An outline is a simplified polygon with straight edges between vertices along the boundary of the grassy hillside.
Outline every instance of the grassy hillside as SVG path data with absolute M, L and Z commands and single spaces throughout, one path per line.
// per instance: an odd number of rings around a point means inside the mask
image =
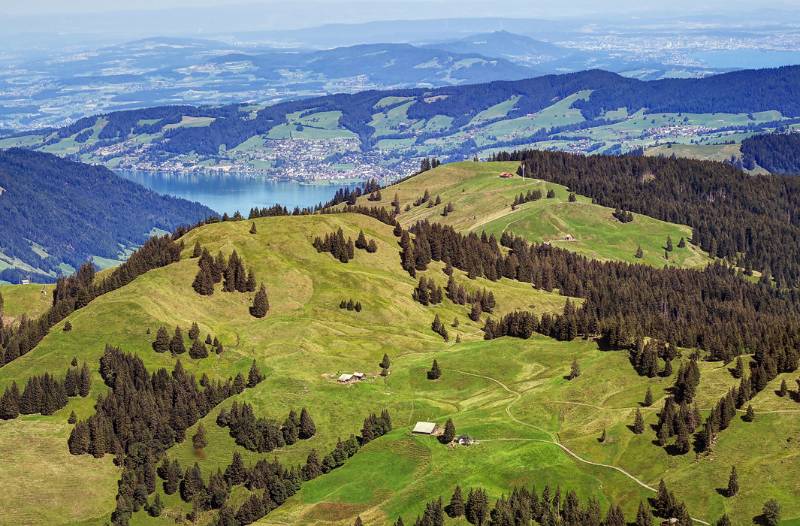
M 4 320 L 10 318 L 17 318 L 23 314 L 31 318 L 39 316 L 43 313 L 51 306 L 53 285 L 43 284 L 31 284 L 27 285 L 0 285 L 0 295 L 2 295 L 4 302 L 3 314 Z
M 183 261 L 144 274 L 123 288 L 100 297 L 68 318 L 74 329 L 66 333 L 56 326 L 38 348 L 0 369 L 0 388 L 45 371 L 62 373 L 74 355 L 91 363 L 96 376 L 89 399 L 71 399 L 70 404 L 50 417 L 28 416 L 0 424 L 0 485 L 15 489 L 0 496 L 1 524 L 100 524 L 113 509 L 117 471 L 109 456 L 98 460 L 66 453 L 67 416 L 73 409 L 81 419 L 92 413 L 92 400 L 105 390 L 95 369 L 106 342 L 138 354 L 149 368 L 174 365 L 174 357 L 155 353 L 149 346 L 159 326 L 200 324 L 201 332 L 219 336 L 227 351 L 203 360 L 180 358 L 186 369 L 220 379 L 245 370 L 255 358 L 267 380 L 232 399 L 252 403 L 258 415 L 282 419 L 290 408 L 308 407 L 319 431 L 315 437 L 263 456 L 243 450 L 215 422 L 218 408 L 203 419 L 210 445 L 202 452 L 195 452 L 187 440 L 167 453 L 185 465 L 197 460 L 205 472 L 228 465 L 233 451 L 240 450 L 247 462 L 276 457 L 288 465 L 302 463 L 312 448 L 324 454 L 341 438 L 358 432 L 367 413 L 389 408 L 395 430 L 368 445 L 341 468 L 304 485 L 300 492 L 258 524 L 351 524 L 359 513 L 366 524 L 384 524 L 402 514 L 408 525 L 429 499 L 449 496 L 455 484 L 486 487 L 495 498 L 515 484 L 556 485 L 599 498 L 604 508 L 612 501 L 621 503 L 629 517 L 662 476 L 688 505 L 693 516 L 712 522 L 727 509 L 737 524 L 750 522 L 768 494 L 780 499 L 787 519 L 800 519 L 800 495 L 795 481 L 798 464 L 796 404 L 766 389 L 752 402 L 757 412 L 768 411 L 749 424 L 737 419 L 722 436 L 714 454 L 696 463 L 691 455 L 674 458 L 652 443 L 654 432 L 634 436 L 626 427 L 649 385 L 658 400 L 674 380 L 670 378 L 647 379 L 636 375 L 623 352 L 601 352 L 592 341 L 558 342 L 547 338 L 483 340 L 479 324 L 469 320 L 466 308 L 449 302 L 427 308 L 410 298 L 416 281 L 401 269 L 396 240 L 388 226 L 356 214 L 256 219 L 257 234 L 249 234 L 250 221 L 213 224 L 188 233 Z M 473 215 L 488 214 L 490 204 L 510 199 L 522 186 L 542 183 L 497 178 L 499 166 L 481 164 L 440 168 L 398 188 L 403 204 L 427 188 L 453 201 L 457 210 L 446 219 L 461 228 L 480 227 L 457 202 L 463 184 L 476 194 Z M 252 294 L 215 292 L 211 297 L 199 296 L 190 288 L 198 263 L 188 257 L 196 240 L 212 252 L 236 250 L 268 287 L 271 310 L 264 320 L 247 314 Z M 561 310 L 566 298 L 508 280 L 471 282 L 458 270 L 454 276 L 470 288 L 489 287 L 497 298 L 496 316 L 515 309 L 532 309 L 538 313 Z M 354 239 L 360 229 L 379 246 L 375 255 L 357 249 L 355 259 L 344 264 L 310 246 L 312 239 L 338 228 Z M 480 444 L 450 449 L 429 438 L 409 434 L 416 420 L 444 421 L 452 417 L 458 431 L 477 438 Z M 735 382 L 720 363 L 704 363 L 698 405 L 707 409 Z M 176 496 L 162 496 L 167 509 L 157 520 L 137 512 L 133 524 L 169 524 L 191 509 Z M 739 466 L 742 494 L 725 500 L 715 489 L 724 486 L 731 463 Z M 338 374 L 356 370 L 367 372 L 368 380 L 348 387 L 334 381 Z M 585 202 L 565 203 L 565 191 L 559 188 L 552 208 L 602 210 Z M 447 343 L 429 329 L 435 313 L 440 315 L 451 335 Z M 42 492 L 16 490 L 41 486 L 46 479 L 55 500 L 43 507 Z M 428 381 L 424 374 L 436 357 L 444 373 L 438 381 Z M 352 298 L 364 304 L 360 313 L 338 309 L 339 301 Z M 376 376 L 384 352 L 393 360 L 390 376 Z M 418 207 L 401 219 L 407 223 L 436 211 Z M 573 381 L 564 380 L 575 358 L 583 374 Z M 446 282 L 439 263 L 422 274 Z M 230 500 L 237 507 L 248 492 L 239 486 Z M 676 238 L 682 227 L 655 222 Z M 640 227 L 632 231 L 646 246 L 649 234 Z M 642 408 L 649 424 L 655 420 L 655 408 Z M 601 445 L 597 439 L 605 428 L 610 439 Z M 34 445 L 23 454 L 15 453 L 22 443 Z M 494 192 L 495 180 L 510 187 Z M 449 176 L 451 184 L 433 187 Z M 579 225 L 571 211 L 565 217 Z
M 492 233 L 499 237 L 506 230 L 535 242 L 543 241 L 598 259 L 645 263 L 659 267 L 666 265 L 697 267 L 706 265 L 711 259 L 699 249 L 689 244 L 683 249 L 675 249 L 666 260 L 664 247 L 668 236 L 672 238 L 674 246 L 682 236 L 688 241 L 691 237 L 691 228 L 673 224 L 636 214 L 633 222 L 623 224 L 613 217 L 613 209 L 592 204 L 590 199 L 578 195 L 576 202 L 568 202 L 569 192 L 564 186 L 516 176 L 507 180 L 498 176 L 504 172 L 516 173 L 517 162 L 497 163 L 462 162 L 444 165 L 384 190 L 381 202 L 369 202 L 366 197 L 360 198 L 359 204 L 390 207 L 396 193 L 399 198 L 402 212 L 399 220 L 405 227 L 424 219 L 452 225 L 457 230 Z M 543 198 L 511 208 L 517 194 L 539 189 Z M 430 209 L 427 203 L 413 207 L 413 202 L 423 195 L 427 189 L 433 201 L 439 195 L 441 204 Z M 440 214 L 448 203 L 452 203 L 455 210 L 444 217 Z M 643 259 L 634 256 L 639 246 L 643 249 Z M 545 198 L 551 188 L 556 193 L 554 198 Z

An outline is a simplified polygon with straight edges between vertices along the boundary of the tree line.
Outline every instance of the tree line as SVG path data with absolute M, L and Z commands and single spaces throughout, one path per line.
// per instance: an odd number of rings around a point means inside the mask
M 119 289 L 147 271 L 179 261 L 183 243 L 176 242 L 169 236 L 150 238 L 144 245 L 133 253 L 128 259 L 100 281 L 95 281 L 95 268 L 90 262 L 82 265 L 75 274 L 58 280 L 54 289 L 52 304 L 48 311 L 36 319 L 30 319 L 23 315 L 14 326 L 4 327 L 0 321 L 0 367 L 27 353 L 39 343 L 53 326 L 100 295 Z
M 743 268 L 759 270 L 774 278 L 779 288 L 796 287 L 800 284 L 800 179 L 786 176 L 746 174 L 727 164 L 716 162 L 639 156 L 586 156 L 555 152 L 525 151 L 511 153 L 510 158 L 524 162 L 525 175 L 567 186 L 571 191 L 588 196 L 601 205 L 639 213 L 669 222 L 689 225 L 693 228 L 692 241 L 715 257 L 725 258 Z
M 235 400 L 230 409 L 223 409 L 219 412 L 216 422 L 220 427 L 228 427 L 230 435 L 234 438 L 237 444 L 251 451 L 262 453 L 293 444 L 299 440 L 307 440 L 316 434 L 316 427 L 306 408 L 302 408 L 299 418 L 295 411 L 291 410 L 282 425 L 270 419 L 256 417 L 251 405 L 247 403 L 238 404 Z
M 440 498 L 426 503 L 424 511 L 414 521 L 414 526 L 443 526 L 448 518 L 465 520 L 476 526 L 526 526 L 531 524 L 573 526 L 653 526 L 654 516 L 677 519 L 678 526 L 692 526 L 692 520 L 684 503 L 680 502 L 661 479 L 656 496 L 640 503 L 634 520 L 628 520 L 619 506 L 612 501 L 604 514 L 599 502 L 594 496 L 582 501 L 573 490 L 563 492 L 559 486 L 554 490 L 547 484 L 540 493 L 535 487 L 515 486 L 508 496 L 503 495 L 491 503 L 487 491 L 481 487 L 471 488 L 467 493 L 457 484 L 447 504 Z M 401 516 L 393 524 L 399 526 L 405 525 Z
M 522 238 L 504 232 L 500 243 L 492 236 L 458 233 L 451 227 L 422 221 L 412 227 L 415 236 L 412 242 L 406 230 L 401 235 L 401 264 L 412 274 L 427 267 L 429 260 L 441 261 L 466 272 L 471 278 L 480 276 L 493 280 L 505 277 L 532 284 L 536 288 L 550 291 L 556 289 L 563 295 L 585 299 L 578 308 L 569 301 L 560 315 L 510 313 L 499 322 L 490 322 L 487 337 L 521 335 L 528 338 L 534 331 L 566 341 L 577 336 L 600 337 L 603 344 L 613 348 L 631 349 L 639 338 L 654 337 L 682 347 L 707 349 L 712 358 L 728 361 L 745 352 L 756 352 L 758 356 L 772 355 L 779 372 L 793 371 L 797 366 L 800 337 L 800 297 L 797 292 L 777 289 L 766 283 L 750 283 L 724 263 L 714 263 L 701 270 L 667 268 L 661 269 L 618 262 L 601 262 L 545 244 L 531 244 Z M 500 250 L 500 244 L 509 249 L 507 254 Z
M 183 332 L 180 327 L 176 325 L 173 335 L 170 337 L 166 327 L 160 326 L 157 332 L 156 337 L 152 344 L 153 350 L 158 353 L 170 352 L 173 356 L 182 354 L 186 352 L 186 347 Z M 224 353 L 224 347 L 217 337 L 207 334 L 205 340 L 200 340 L 200 328 L 194 321 L 188 332 L 189 341 L 191 342 L 189 350 L 189 356 L 196 359 L 208 357 L 208 345 L 218 355 Z
M 21 394 L 15 381 L 5 389 L 0 401 L 0 420 L 8 420 L 16 418 L 20 415 L 35 414 L 50 415 L 67 405 L 69 397 L 88 397 L 91 386 L 91 375 L 85 362 L 79 370 L 75 361 L 75 366 L 68 368 L 62 381 L 53 375 L 46 373 L 29 377 Z

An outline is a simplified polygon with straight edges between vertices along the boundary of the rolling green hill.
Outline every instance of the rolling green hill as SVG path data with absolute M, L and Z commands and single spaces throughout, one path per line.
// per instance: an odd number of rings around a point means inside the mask
M 179 358 L 185 370 L 219 380 L 247 370 L 254 359 L 267 379 L 213 409 L 203 420 L 209 444 L 199 452 L 188 439 L 166 452 L 185 468 L 197 461 L 206 476 L 229 465 L 233 451 L 241 453 L 247 465 L 275 458 L 287 466 L 302 464 L 313 448 L 323 455 L 359 429 L 368 413 L 389 409 L 395 428 L 387 435 L 373 440 L 338 469 L 303 484 L 299 492 L 257 524 L 350 525 L 359 515 L 366 524 L 391 524 L 400 514 L 409 525 L 431 499 L 448 499 L 454 487 L 485 487 L 493 500 L 520 484 L 574 490 L 580 498 L 596 497 L 604 511 L 613 502 L 621 505 L 629 519 L 663 478 L 696 519 L 712 524 L 726 511 L 735 524 L 749 524 L 768 496 L 780 500 L 787 526 L 800 520 L 800 496 L 796 482 L 799 409 L 795 401 L 773 394 L 782 379 L 794 382 L 790 374 L 781 374 L 752 401 L 757 417 L 750 424 L 737 418 L 719 438 L 712 456 L 671 455 L 654 443 L 654 430 L 637 436 L 628 428 L 638 407 L 650 425 L 676 377 L 638 377 L 624 352 L 602 351 L 593 340 L 558 341 L 541 336 L 484 340 L 481 328 L 488 315 L 473 323 L 467 307 L 448 301 L 425 307 L 411 297 L 418 280 L 403 271 L 392 227 L 362 214 L 273 217 L 206 225 L 185 233 L 182 260 L 143 274 L 124 287 L 101 296 L 67 318 L 73 329 L 66 333 L 60 321 L 34 350 L 0 368 L 0 389 L 43 372 L 64 373 L 73 357 L 91 364 L 94 378 L 89 398 L 71 398 L 68 405 L 50 416 L 24 416 L 0 423 L 0 477 L 0 524 L 102 524 L 110 518 L 119 471 L 109 454 L 100 459 L 67 453 L 68 415 L 74 410 L 80 420 L 93 414 L 93 401 L 107 392 L 96 365 L 107 343 L 139 356 L 148 369 L 175 366 L 176 358 L 150 348 L 158 327 L 199 325 L 201 335 L 218 336 L 226 351 L 203 359 Z M 574 250 L 602 258 L 631 262 L 630 238 L 655 254 L 666 233 L 676 240 L 687 228 L 638 216 L 620 232 L 606 217 L 611 212 L 580 197 L 571 204 L 563 187 L 518 178 L 502 179 L 497 175 L 514 164 L 465 164 L 440 167 L 382 191 L 385 204 L 398 192 L 402 207 L 428 190 L 456 208 L 448 217 L 435 216 L 442 208 L 414 207 L 400 217 L 403 226 L 424 218 L 443 220 L 463 231 L 489 229 L 498 234 L 514 219 L 514 232 L 538 241 L 565 231 L 575 235 Z M 215 422 L 220 409 L 235 401 L 251 403 L 257 415 L 282 420 L 289 410 L 307 407 L 316 424 L 316 436 L 262 455 L 243 449 Z M 236 251 L 269 291 L 270 314 L 260 320 L 247 313 L 254 294 L 221 292 L 202 297 L 191 288 L 199 265 L 191 256 L 196 241 L 212 253 Z M 468 279 L 462 271 L 454 270 L 455 279 L 471 290 L 487 287 L 496 297 L 495 319 L 514 310 L 559 313 L 568 299 L 513 280 Z M 378 245 L 374 254 L 359 249 L 347 264 L 313 248 L 312 239 L 339 229 L 354 240 L 361 230 Z M 695 400 L 703 415 L 736 381 L 721 362 L 700 361 L 702 380 Z M 410 434 L 415 421 L 443 423 L 448 419 L 479 443 L 448 448 L 432 437 Z M 130 524 L 143 525 L 171 524 L 193 509 L 176 495 L 165 495 L 158 478 L 157 491 L 166 506 L 158 518 L 136 511 Z M 555 189 L 557 197 L 524 204 L 512 213 L 509 203 L 520 190 L 544 187 Z M 734 498 L 724 498 L 716 489 L 726 486 L 731 464 L 739 469 L 741 492 Z M 676 264 L 701 266 L 708 257 L 690 247 Z M 441 263 L 432 263 L 421 275 L 444 285 L 447 279 Z M 339 373 L 365 371 L 366 380 L 345 386 L 336 381 Z M 447 342 L 430 329 L 435 315 L 439 315 L 451 336 Z M 236 509 L 251 491 L 236 485 L 228 501 Z M 438 381 L 427 380 L 426 373 L 435 358 L 443 371 Z M 362 312 L 339 309 L 341 300 L 361 301 Z M 392 360 L 389 376 L 378 375 L 384 353 Z M 651 407 L 639 407 L 648 387 L 656 400 Z M 10 293 L 7 301 L 17 312 L 23 293 Z M 567 381 L 573 359 L 580 364 L 581 376 Z M 216 514 L 203 511 L 196 522 L 210 524 Z M 660 267 L 657 255 L 644 261 Z
M 399 198 L 402 211 L 398 221 L 405 226 L 425 219 L 450 225 L 461 231 L 488 232 L 499 237 L 505 230 L 537 242 L 545 242 L 583 254 L 595 259 L 646 263 L 658 267 L 666 265 L 700 268 L 711 260 L 702 250 L 689 244 L 665 258 L 664 246 L 669 235 L 676 244 L 680 238 L 691 239 L 691 229 L 686 226 L 675 225 L 637 214 L 633 222 L 623 224 L 613 217 L 613 209 L 593 204 L 590 199 L 579 196 L 575 202 L 568 202 L 569 191 L 561 185 L 516 176 L 506 179 L 499 177 L 501 173 L 516 173 L 519 162 L 487 163 L 462 162 L 443 165 L 383 190 L 381 202 L 369 202 L 366 196 L 359 198 L 359 204 L 390 207 L 396 194 Z M 406 207 L 423 195 L 425 190 L 429 191 L 432 202 L 439 196 L 443 204 L 430 208 L 425 203 L 405 211 Z M 511 208 L 516 196 L 538 189 L 543 198 Z M 443 218 L 442 210 L 447 203 L 452 203 L 455 210 Z M 643 259 L 634 257 L 639 246 L 643 248 Z M 553 198 L 545 198 L 550 189 L 556 194 Z

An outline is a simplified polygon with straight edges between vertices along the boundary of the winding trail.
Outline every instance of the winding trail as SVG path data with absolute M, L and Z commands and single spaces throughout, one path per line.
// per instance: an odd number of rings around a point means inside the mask
M 582 457 L 559 441 L 558 436 L 544 429 L 529 423 L 523 421 L 514 416 L 510 408 L 523 397 L 521 393 L 512 389 L 498 379 L 488 376 L 455 369 L 451 369 L 452 371 L 466 375 L 485 379 L 495 383 L 514 397 L 505 407 L 505 411 L 511 420 L 521 425 L 532 428 L 545 434 L 550 437 L 550 440 L 531 438 L 487 439 L 482 442 L 497 441 L 523 441 L 536 442 L 555 445 L 579 462 L 592 466 L 605 468 L 617 471 L 642 487 L 652 492 L 657 492 L 657 489 L 652 487 L 624 469 L 618 466 L 590 461 Z M 691 516 L 692 521 L 707 526 L 711 526 L 708 522 Z

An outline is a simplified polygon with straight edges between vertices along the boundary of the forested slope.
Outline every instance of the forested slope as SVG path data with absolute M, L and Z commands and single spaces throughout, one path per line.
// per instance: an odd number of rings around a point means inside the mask
M 180 199 L 162 196 L 124 179 L 105 168 L 68 161 L 52 155 L 17 149 L 0 151 L 0 213 L 4 227 L 0 230 L 0 251 L 11 261 L 18 259 L 31 268 L 29 272 L 7 268 L 0 276 L 12 281 L 30 274 L 36 279 L 51 279 L 62 272 L 59 266 L 64 264 L 76 268 L 93 255 L 118 260 L 121 253 L 143 243 L 154 229 L 171 231 L 181 224 L 192 224 L 213 214 L 207 207 Z

